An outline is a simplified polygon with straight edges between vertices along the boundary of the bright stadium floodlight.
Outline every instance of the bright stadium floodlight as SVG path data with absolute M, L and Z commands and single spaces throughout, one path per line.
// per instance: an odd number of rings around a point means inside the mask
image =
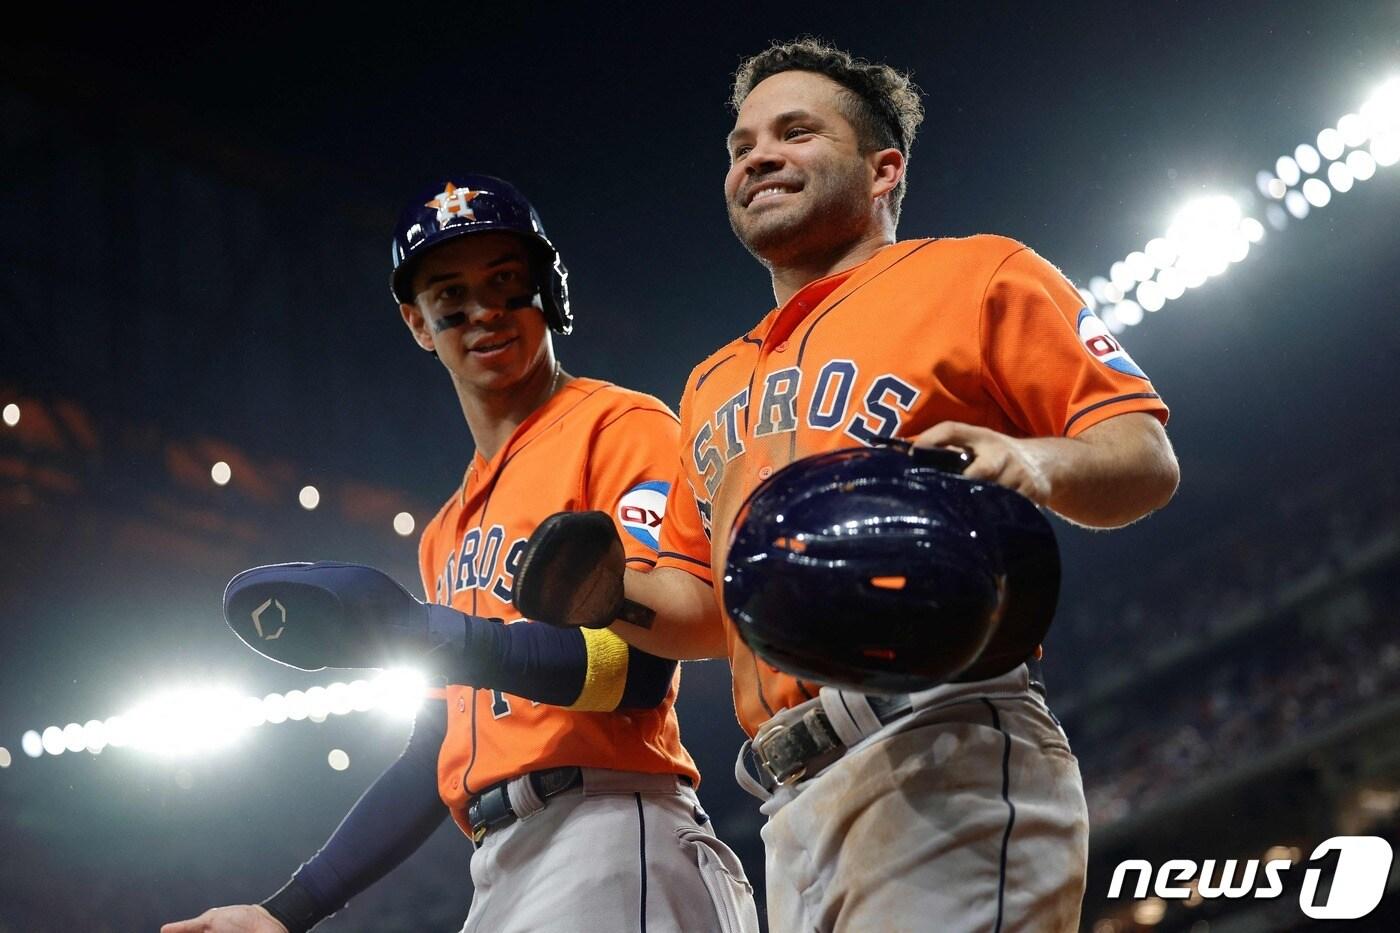
M 93 719 L 82 725 L 85 750 L 93 754 L 98 754 L 107 746 L 108 742 L 105 725 L 102 721 Z
M 1284 201 L 1286 209 L 1296 219 L 1301 220 L 1307 217 L 1310 211 L 1310 204 L 1302 193 L 1296 189 L 1289 191 Z
M 352 710 L 350 687 L 346 683 L 334 682 L 327 687 L 328 710 L 333 715 L 346 715 Z
M 308 714 L 308 703 L 306 693 L 300 690 L 291 690 L 285 696 L 287 719 L 294 721 L 300 721 L 306 719 Z
M 423 701 L 427 679 L 421 672 L 404 668 L 396 668 L 385 671 L 376 677 L 371 684 L 375 697 L 375 706 L 394 717 L 411 719 L 415 716 Z
M 120 715 L 24 732 L 20 748 L 31 758 L 84 751 L 96 755 L 108 748 L 131 748 L 164 758 L 181 758 L 225 748 L 251 730 L 292 720 L 323 722 L 329 717 L 378 709 L 396 718 L 412 719 L 426 696 L 427 678 L 420 672 L 408 669 L 389 669 L 370 681 L 340 682 L 254 697 L 223 687 L 174 690 L 146 699 Z
M 1136 300 L 1143 310 L 1150 313 L 1160 310 L 1166 304 L 1166 297 L 1161 285 L 1157 281 L 1150 279 L 1141 283 L 1136 290 L 1135 295 Z
M 1156 269 L 1163 270 L 1170 268 L 1176 260 L 1178 253 L 1172 242 L 1164 237 L 1155 237 L 1146 244 L 1145 253 Z
M 280 724 L 288 720 L 286 698 L 280 693 L 271 693 L 264 697 L 262 702 L 265 721 L 270 724 Z
M 1395 76 L 1390 78 L 1377 88 L 1372 95 L 1360 109 L 1360 117 L 1372 134 L 1400 128 L 1400 76 Z
M 1304 143 L 1299 145 L 1296 149 L 1293 157 L 1302 173 L 1308 175 L 1316 173 L 1321 166 L 1321 158 L 1317 150 L 1309 144 Z
M 1135 326 L 1143 320 L 1143 308 L 1131 299 L 1125 299 L 1115 306 L 1116 317 L 1124 324 L 1128 326 Z
M 1083 307 L 1097 312 L 1112 334 L 1143 320 L 1143 311 L 1153 312 L 1247 258 L 1253 246 L 1263 241 L 1269 229 L 1282 233 L 1292 220 L 1301 221 L 1375 175 L 1378 170 L 1400 163 L 1400 75 L 1384 81 L 1356 112 L 1350 112 L 1315 136 L 1316 145 L 1304 142 L 1255 175 L 1255 185 L 1267 202 L 1259 207 L 1264 221 L 1248 215 L 1235 200 L 1222 194 L 1198 198 L 1185 205 L 1174 218 L 1165 236 L 1151 239 L 1141 251 L 1134 251 L 1111 265 L 1108 276 L 1090 277 Z
M 1335 160 L 1341 157 L 1345 150 L 1346 144 L 1339 130 L 1329 127 L 1319 132 L 1317 139 L 1317 149 L 1322 158 L 1329 160 Z
M 1317 178 L 1312 178 L 1303 183 L 1302 193 L 1312 207 L 1317 208 L 1325 207 L 1331 200 L 1332 190 L 1326 183 Z
M 1350 153 L 1345 160 L 1345 164 L 1356 181 L 1368 181 L 1373 177 L 1377 169 L 1376 161 L 1368 151 L 1358 149 Z
M 53 756 L 62 755 L 66 749 L 62 727 L 50 725 L 43 730 L 41 737 L 41 746 L 43 751 Z
M 226 688 L 215 687 L 176 690 L 158 695 L 140 704 L 125 716 L 130 732 L 128 744 L 135 748 L 164 757 L 183 756 L 221 748 L 230 744 L 249 728 L 242 695 Z

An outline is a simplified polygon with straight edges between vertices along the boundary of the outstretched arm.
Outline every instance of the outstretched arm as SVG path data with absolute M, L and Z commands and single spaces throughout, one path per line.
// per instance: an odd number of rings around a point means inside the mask
M 506 626 L 501 620 L 472 616 L 445 605 L 421 603 L 383 572 L 368 566 L 334 562 L 262 566 L 237 575 L 226 590 L 224 610 L 229 625 L 249 647 L 272 659 L 308 671 L 326 667 L 379 668 L 406 663 L 445 677 L 448 682 L 501 691 L 542 703 L 589 711 L 653 707 L 665 700 L 676 664 L 630 647 L 612 632 L 565 630 L 523 621 Z

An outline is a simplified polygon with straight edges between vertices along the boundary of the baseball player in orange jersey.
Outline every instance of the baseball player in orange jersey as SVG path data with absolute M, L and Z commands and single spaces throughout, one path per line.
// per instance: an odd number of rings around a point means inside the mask
M 1095 527 L 1123 526 L 1168 502 L 1179 473 L 1162 425 L 1167 410 L 1147 378 L 1055 268 L 1018 242 L 995 236 L 895 241 L 908 150 L 922 113 L 917 91 L 901 74 L 808 39 L 771 48 L 747 62 L 736 77 L 725 196 L 733 230 L 771 274 L 777 308 L 691 371 L 681 405 L 680 477 L 672 485 L 657 567 L 649 574 L 626 573 L 626 595 L 657 612 L 649 630 L 618 621 L 611 628 L 648 652 L 679 658 L 729 656 L 737 714 L 759 763 L 741 755 L 738 780 L 764 801 L 768 915 L 772 931 L 1074 930 L 1078 922 L 1086 862 L 1087 816 L 1077 762 L 1046 704 L 1035 660 L 993 680 L 949 684 L 906 696 L 873 696 L 796 680 L 755 658 L 723 617 L 715 588 L 733 520 L 745 496 L 773 471 L 807 454 L 895 437 L 967 450 L 973 457 L 965 475 L 1009 486 L 1075 523 Z M 791 739 L 819 707 L 837 737 Z M 820 748 L 815 757 L 774 762 L 802 744 Z
M 409 206 L 396 234 L 393 290 L 415 341 L 440 359 L 453 381 L 477 449 L 460 486 L 423 531 L 419 552 L 423 587 L 432 602 L 462 611 L 468 639 L 453 680 L 424 706 L 403 755 L 359 801 L 324 848 L 262 905 L 218 908 L 163 928 L 163 933 L 307 930 L 407 857 L 450 814 L 477 846 L 470 864 L 475 893 L 464 931 L 756 931 L 751 890 L 736 856 L 713 834 L 695 792 L 698 771 L 680 741 L 673 705 L 679 680 L 676 662 L 647 655 L 606 630 L 563 630 L 518 620 L 511 589 L 524 543 L 539 520 L 556 511 L 599 509 L 615 517 L 631 567 L 653 565 L 678 434 L 675 416 L 657 399 L 597 380 L 571 377 L 555 361 L 550 330 L 571 330 L 565 270 L 529 202 L 507 182 L 486 176 L 457 176 Z M 369 570 L 345 565 L 282 565 L 240 575 L 291 572 L 300 580 Z

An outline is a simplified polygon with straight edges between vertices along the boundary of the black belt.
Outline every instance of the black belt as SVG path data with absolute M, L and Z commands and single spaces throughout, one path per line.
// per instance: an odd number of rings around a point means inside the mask
M 476 796 L 468 807 L 468 820 L 473 829 L 472 838 L 475 843 L 480 843 L 487 833 L 501 829 L 516 821 L 518 817 L 510 804 L 507 780 L 491 786 Z M 571 766 L 536 771 L 525 775 L 539 797 L 543 800 L 580 786 L 584 783 L 581 768 Z
M 847 750 L 820 704 L 814 704 L 797 721 L 772 728 L 748 744 L 751 759 L 757 779 L 770 792 L 785 782 L 815 773 L 841 757 Z M 867 695 L 866 699 L 879 724 L 886 725 L 911 712 L 914 706 L 909 695 Z M 1030 662 L 1030 686 L 1044 697 L 1045 691 L 1039 660 Z
M 772 728 L 748 744 L 759 782 L 769 791 L 788 781 L 819 770 L 839 758 L 846 750 L 821 705 L 815 704 L 799 720 Z M 883 726 L 911 712 L 913 707 L 909 695 L 883 696 L 869 695 L 867 700 L 876 718 Z

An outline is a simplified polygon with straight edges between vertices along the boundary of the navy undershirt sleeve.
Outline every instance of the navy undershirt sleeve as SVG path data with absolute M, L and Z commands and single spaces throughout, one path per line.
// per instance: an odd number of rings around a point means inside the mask
M 457 670 L 448 674 L 451 682 L 497 690 L 534 701 L 567 707 L 577 701 L 584 686 L 588 665 L 588 649 L 581 631 L 526 620 L 508 625 L 493 619 L 471 619 L 467 625 L 467 642 Z M 653 708 L 662 702 L 668 693 L 677 663 L 629 647 L 626 679 L 619 708 Z
M 297 897 L 318 916 L 292 918 L 304 930 L 343 907 L 347 902 L 405 860 L 425 842 L 448 815 L 437 789 L 437 758 L 448 728 L 445 704 L 430 698 L 416 717 L 410 738 L 401 754 L 355 804 L 323 847 L 296 872 L 288 888 L 298 888 Z M 278 915 L 277 900 L 286 890 L 263 903 L 274 915 Z
M 581 633 L 576 629 L 565 629 L 537 622 L 523 621 L 508 625 L 493 619 L 477 619 L 467 625 L 467 640 L 458 671 L 448 673 L 451 682 L 500 691 L 550 705 L 568 706 L 577 699 L 583 688 L 587 671 L 587 649 Z

